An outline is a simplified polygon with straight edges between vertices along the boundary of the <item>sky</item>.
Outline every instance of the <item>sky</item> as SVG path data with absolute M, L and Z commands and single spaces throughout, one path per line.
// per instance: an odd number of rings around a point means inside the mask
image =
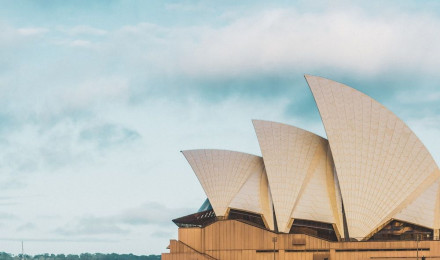
M 378 100 L 405 121 L 427 147 L 436 161 L 440 164 L 440 1 L 434 1 L 259 1 L 137 1 L 133 0 L 115 1 L 0 0 L 0 216 L 0 251 L 20 254 L 22 239 L 27 254 L 52 253 L 76 254 L 85 252 L 151 254 L 166 253 L 169 239 L 177 238 L 177 228 L 170 220 L 195 212 L 207 197 L 180 151 L 201 148 L 226 149 L 261 155 L 251 120 L 260 119 L 281 122 L 303 128 L 325 137 L 325 130 L 303 74 L 323 76 L 351 86 Z

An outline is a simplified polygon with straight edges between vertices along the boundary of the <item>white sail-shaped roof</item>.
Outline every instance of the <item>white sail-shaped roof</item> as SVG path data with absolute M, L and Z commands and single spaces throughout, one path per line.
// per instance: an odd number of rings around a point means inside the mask
M 340 224 L 332 214 L 337 214 L 336 203 L 331 203 L 327 186 L 336 187 L 333 185 L 328 185 L 328 181 L 333 182 L 333 167 L 327 165 L 328 159 L 328 144 L 325 139 L 307 131 L 291 126 L 279 123 L 259 120 L 253 120 L 254 126 L 263 156 L 272 196 L 279 231 L 288 233 L 292 224 L 292 220 L 296 214 L 301 218 Z M 307 208 L 307 203 L 314 204 Z M 302 204 L 301 201 L 302 196 L 304 200 Z M 314 189 L 318 193 L 313 193 Z
M 324 124 L 332 153 L 339 181 L 347 222 L 350 237 L 360 239 L 364 238 L 407 206 L 439 177 L 440 173 L 438 167 L 428 151 L 417 137 L 398 117 L 376 101 L 364 94 L 343 84 L 319 77 L 306 75 L 306 79 L 315 99 Z
M 261 157 L 244 153 L 222 150 L 217 150 L 206 149 L 202 150 L 194 150 L 182 151 L 199 180 L 212 206 L 214 211 L 217 216 L 225 216 L 231 203 L 241 190 L 241 199 L 235 202 L 242 205 L 252 211 L 260 211 L 262 207 L 257 205 L 256 200 L 249 201 L 245 201 L 246 195 L 249 191 L 260 193 L 261 180 L 257 181 L 265 176 L 263 161 Z M 265 201 L 265 211 L 269 207 Z M 245 186 L 244 191 L 242 188 Z
M 247 211 L 259 214 L 261 214 L 267 227 L 271 230 L 274 230 L 273 210 L 272 209 L 273 207 L 270 195 L 270 190 L 269 190 L 267 177 L 265 172 L 263 168 L 263 171 L 254 171 L 249 177 L 245 183 L 237 194 L 233 199 L 229 206 L 231 208 Z
M 321 146 L 317 149 L 327 148 L 327 151 L 320 150 L 321 158 L 316 162 L 317 166 L 311 175 L 308 181 L 306 181 L 304 191 L 300 197 L 298 202 L 291 216 L 294 220 L 295 218 L 336 224 L 337 230 L 334 230 L 344 239 L 342 212 L 340 205 L 340 192 L 335 182 L 334 167 L 331 157 L 331 153 L 327 142 L 325 146 Z
M 416 199 L 404 209 L 393 218 L 401 220 L 433 229 L 439 229 L 439 212 L 440 208 L 439 201 L 439 195 L 440 179 L 436 181 L 427 189 Z

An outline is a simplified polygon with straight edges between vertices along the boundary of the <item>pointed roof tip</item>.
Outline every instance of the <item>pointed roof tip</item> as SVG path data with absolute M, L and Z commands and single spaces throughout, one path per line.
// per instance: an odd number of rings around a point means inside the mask
M 308 74 L 304 74 L 304 77 L 306 80 L 307 81 L 312 78 L 318 78 L 330 80 L 321 76 L 314 75 Z
M 268 120 L 256 119 L 252 119 L 251 121 L 255 131 L 256 129 L 255 128 L 258 123 L 259 125 L 259 122 L 264 122 Z
M 186 150 L 181 150 L 180 152 L 183 154 L 193 151 L 200 150 L 204 150 L 202 149 L 190 149 Z
M 311 80 L 313 78 L 319 78 L 321 77 L 309 74 L 304 74 L 304 77 L 307 83 L 309 84 L 309 80 Z
M 320 78 L 328 80 L 338 82 L 325 76 L 316 75 L 308 74 L 304 74 L 305 79 L 306 78 L 310 78 L 313 77 Z
M 187 150 L 182 150 L 180 151 L 184 156 L 185 157 L 190 153 L 194 151 L 202 150 L 204 149 L 189 149 Z
M 405 193 L 395 188 L 383 189 L 378 194 L 382 197 L 392 197 L 399 193 L 399 200 L 394 204 L 380 201 L 369 203 L 368 193 L 356 192 L 347 197 L 353 184 L 360 185 L 360 190 L 370 190 L 377 183 L 373 182 L 364 182 L 353 177 L 357 174 L 363 174 L 369 165 L 354 169 L 346 166 L 357 162 L 363 158 L 368 158 L 372 156 L 381 157 L 388 154 L 385 146 L 373 151 L 365 151 L 360 154 L 354 154 L 346 155 L 343 150 L 355 150 L 357 142 L 362 138 L 355 132 L 358 127 L 370 131 L 370 140 L 375 140 L 373 144 L 380 143 L 392 143 L 396 136 L 398 136 L 398 144 L 404 143 L 412 134 L 416 137 L 414 143 L 421 144 L 422 149 L 427 149 L 408 127 L 410 134 L 404 134 L 395 128 L 390 129 L 393 134 L 380 140 L 374 137 L 380 136 L 375 132 L 367 129 L 373 129 L 370 120 L 375 120 L 386 124 L 379 123 L 379 132 L 388 130 L 386 122 L 393 121 L 407 127 L 407 125 L 392 112 L 373 98 L 358 90 L 343 83 L 323 77 L 304 75 L 314 97 L 326 131 L 334 161 L 334 165 L 337 173 L 350 235 L 357 237 L 367 237 L 380 225 L 382 220 L 377 219 L 374 215 L 381 214 L 387 218 L 392 217 L 408 205 L 410 200 L 414 200 L 414 194 L 421 190 L 422 180 L 427 183 L 433 178 L 435 173 L 418 169 L 413 172 L 407 171 L 399 171 L 399 179 L 406 179 L 411 174 L 417 174 L 420 181 L 413 183 L 405 189 Z M 385 185 L 390 185 L 388 178 L 394 174 L 391 169 L 399 167 L 404 169 L 413 161 L 409 159 L 399 165 L 399 157 L 404 153 L 413 155 L 418 153 L 415 146 L 402 146 L 402 151 L 391 155 L 389 165 L 373 164 L 375 168 L 385 178 L 380 180 Z M 368 103 L 368 110 L 363 110 L 366 115 L 357 120 L 350 121 L 350 118 L 356 118 L 356 106 L 351 109 L 351 104 L 359 104 L 359 108 Z M 435 165 L 428 150 L 423 163 Z M 354 140 L 342 141 L 337 134 L 355 136 Z M 343 110 L 342 114 L 334 116 L 339 110 L 340 103 Z M 365 226 L 359 216 L 370 221 Z M 375 214 L 371 213 L 373 208 L 381 208 Z M 325 97 L 331 95 L 330 101 Z M 350 127 L 352 123 L 357 127 Z M 320 91 L 324 89 L 328 91 Z

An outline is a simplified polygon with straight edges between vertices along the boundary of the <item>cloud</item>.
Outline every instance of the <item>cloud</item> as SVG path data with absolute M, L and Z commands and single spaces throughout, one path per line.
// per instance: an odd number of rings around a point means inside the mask
M 129 233 L 129 230 L 123 229 L 115 223 L 109 219 L 104 218 L 100 218 L 89 216 L 88 217 L 84 217 L 77 220 L 64 226 L 59 227 L 53 231 L 54 233 L 66 236 L 75 236 L 92 235 L 115 234 L 125 234 Z
M 92 45 L 92 43 L 91 42 L 86 40 L 82 40 L 78 39 L 79 40 L 74 40 L 69 43 L 70 46 L 75 47 L 91 47 Z
M 80 26 L 76 26 L 66 29 L 61 29 L 61 31 L 68 34 L 69 35 L 74 36 L 83 35 L 102 36 L 107 34 L 107 31 L 102 29 L 97 28 L 86 25 L 78 25 Z
M 16 228 L 16 231 L 20 232 L 23 231 L 27 231 L 32 230 L 37 228 L 37 227 L 34 223 L 28 222 Z
M 79 50 L 95 50 L 99 48 L 99 43 L 93 40 L 89 39 L 83 39 L 73 38 L 69 38 L 65 39 L 57 39 L 52 41 L 52 44 L 56 45 L 70 48 L 74 49 L 75 48 Z
M 238 19 L 224 27 L 208 29 L 181 62 L 181 67 L 188 75 L 199 76 L 204 75 L 221 76 L 262 73 L 285 73 L 300 68 L 311 71 L 318 69 L 335 69 L 362 76 L 370 76 L 388 72 L 391 70 L 418 71 L 422 68 L 424 72 L 435 73 L 435 68 L 440 66 L 440 36 L 436 30 L 440 25 L 440 18 L 422 13 L 410 14 L 391 13 L 383 17 L 371 15 L 359 10 L 301 13 L 294 9 L 271 10 Z
M 13 196 L 0 196 L 0 201 L 3 200 L 10 200 L 16 198 Z
M 141 137 L 139 133 L 133 130 L 127 128 L 112 124 L 105 124 L 91 127 L 85 129 L 80 132 L 79 137 L 81 141 L 95 142 L 99 147 L 107 147 L 113 145 L 131 142 Z
M 435 68 L 440 66 L 440 38 L 435 29 L 440 26 L 440 18 L 427 13 L 417 12 L 413 14 L 390 12 L 385 16 L 374 15 L 361 9 L 331 10 L 307 12 L 297 8 L 286 8 L 252 12 L 229 19 L 224 23 L 193 26 L 175 26 L 150 23 L 141 23 L 105 30 L 86 25 L 73 26 L 60 29 L 62 35 L 53 37 L 67 46 L 82 47 L 66 52 L 75 57 L 66 62 L 48 63 L 47 71 L 64 71 L 54 75 L 46 75 L 46 79 L 36 76 L 35 85 L 48 84 L 46 92 L 35 92 L 44 103 L 37 101 L 28 106 L 28 101 L 9 93 L 6 100 L 16 100 L 11 109 L 42 115 L 46 113 L 61 117 L 66 114 L 84 111 L 91 113 L 93 106 L 118 102 L 144 101 L 149 97 L 156 95 L 169 98 L 184 99 L 196 94 L 214 101 L 239 94 L 245 97 L 279 97 L 289 91 L 291 95 L 296 86 L 304 86 L 303 73 L 313 73 L 338 79 L 355 78 L 359 81 L 389 77 L 409 78 L 416 73 L 435 76 Z M 380 90 L 384 92 L 392 87 L 387 86 Z M 289 111 L 295 113 L 295 108 L 290 107 Z M 97 40 L 96 35 L 104 36 Z M 6 86 L 13 84 L 5 81 Z
M 20 35 L 27 36 L 32 36 L 41 35 L 46 33 L 49 32 L 49 29 L 45 28 L 37 27 L 29 27 L 25 28 L 20 28 L 17 30 Z
M 153 237 L 164 238 L 168 238 L 168 239 L 172 237 L 173 237 L 174 233 L 175 232 L 169 232 L 161 230 L 157 230 L 159 231 L 156 231 L 151 234 Z
M 125 210 L 121 213 L 108 216 L 95 217 L 93 216 L 87 216 L 79 218 L 65 225 L 59 227 L 54 230 L 54 233 L 65 236 L 89 236 L 105 234 L 112 235 L 131 233 L 134 226 L 136 230 L 138 226 L 149 225 L 167 227 L 173 226 L 171 219 L 183 216 L 194 212 L 194 209 L 182 208 L 169 208 L 157 203 L 146 203 L 138 207 Z M 163 237 L 169 233 L 154 232 L 152 236 Z
M 0 212 L 0 220 L 4 221 L 15 220 L 19 219 L 20 218 L 16 215 L 10 213 L 4 212 Z
M 0 77 L 1 75 L 5 68 L 10 68 L 11 64 L 14 64 L 13 58 L 17 56 L 17 50 L 26 50 L 30 46 L 34 46 L 37 41 L 41 40 L 42 36 L 43 36 L 49 32 L 49 29 L 41 27 L 34 27 L 18 28 L 2 22 L 0 20 L 0 30 L 3 32 L 0 36 L 0 47 L 2 48 L 2 52 L 0 53 L 0 57 L 3 61 L 0 68 L 3 69 L 3 71 L 0 71 Z
M 135 226 L 138 225 L 170 225 L 171 221 L 170 220 L 175 218 L 194 213 L 195 209 L 183 208 L 168 208 L 161 204 L 157 203 L 146 203 L 141 206 L 136 208 L 129 209 L 120 214 L 114 217 L 122 223 Z
M 31 242 L 48 242 L 52 243 L 55 242 L 61 243 L 70 242 L 87 243 L 94 242 L 107 243 L 111 242 L 115 242 L 119 241 L 115 239 L 99 238 L 67 238 L 69 239 L 63 238 L 22 238 L 4 237 L 0 237 L 0 241 L 15 241 L 19 242 L 24 241 Z
M 48 99 L 50 104 L 53 100 L 55 106 L 70 106 L 81 111 L 96 104 L 119 101 L 127 102 L 157 95 L 173 98 L 186 98 L 194 94 L 209 97 L 225 98 L 237 94 L 247 97 L 261 97 L 274 96 L 278 98 L 303 83 L 303 73 L 317 74 L 343 80 L 356 78 L 360 82 L 372 79 L 388 80 L 396 77 L 393 83 L 398 84 L 416 74 L 436 76 L 435 68 L 440 66 L 440 38 L 435 29 L 440 26 L 440 18 L 429 13 L 415 12 L 411 14 L 389 11 L 383 16 L 375 15 L 364 10 L 353 8 L 345 10 L 332 9 L 309 12 L 296 8 L 272 9 L 248 13 L 236 16 L 219 25 L 179 26 L 168 26 L 151 23 L 141 23 L 123 26 L 110 30 L 104 30 L 84 25 L 76 26 L 66 29 L 67 38 L 60 41 L 69 46 L 93 47 L 93 51 L 85 53 L 78 49 L 78 66 L 68 67 L 69 72 L 78 70 L 85 74 L 98 69 L 97 74 L 116 72 L 102 77 L 82 77 L 63 87 L 61 92 Z M 93 63 L 88 71 L 80 67 L 89 61 Z M 385 94 L 393 86 L 386 86 L 379 90 Z M 104 36 L 97 41 L 93 34 Z M 57 100 L 66 101 L 57 104 Z M 374 86 L 378 91 L 381 86 Z
M 208 7 L 206 6 L 205 6 L 203 2 L 199 2 L 195 4 L 194 3 L 188 4 L 190 3 L 169 3 L 165 4 L 165 9 L 169 10 L 178 11 L 190 12 L 197 11 L 206 11 Z
M 12 206 L 17 205 L 19 204 L 18 199 L 21 197 L 15 196 L 2 196 L 4 197 L 0 197 L 0 205 L 3 206 Z M 7 192 L 9 188 L 1 187 L 3 185 L 0 185 L 0 187 L 3 191 Z M 20 187 L 12 187 L 12 189 L 17 188 L 22 188 L 22 186 L 18 186 Z
M 129 85 L 127 79 L 119 77 L 111 76 L 110 77 L 96 78 L 86 80 L 78 84 L 66 89 L 60 93 L 60 97 L 63 101 L 63 103 L 74 109 L 88 108 L 93 104 L 105 102 L 115 102 L 127 100 L 129 96 Z
M 4 181 L 0 180 L 0 190 L 8 190 L 21 189 L 25 187 L 27 187 L 26 186 L 25 182 L 15 178 L 10 178 Z M 10 203 L 12 202 L 7 202 Z

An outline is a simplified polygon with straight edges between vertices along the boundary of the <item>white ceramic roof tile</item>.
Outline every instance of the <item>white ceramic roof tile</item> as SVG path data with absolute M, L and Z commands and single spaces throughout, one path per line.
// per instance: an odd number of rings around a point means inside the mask
M 225 216 L 228 208 L 233 199 L 242 188 L 250 176 L 264 174 L 264 167 L 262 158 L 258 156 L 237 152 L 221 150 L 189 150 L 182 152 L 193 169 L 201 184 L 217 216 Z M 253 202 L 241 202 L 251 207 L 255 207 Z M 247 186 L 250 188 L 254 179 L 251 178 L 251 183 Z
M 328 168 L 325 151 L 320 151 L 323 156 L 316 161 L 317 167 L 312 173 L 308 181 L 306 181 L 303 193 L 300 197 L 291 217 L 295 218 L 311 220 L 329 223 L 337 223 L 333 214 L 331 199 L 329 195 L 330 193 L 329 189 L 331 184 L 329 185 L 327 177 L 328 172 L 326 171 L 330 170 L 332 175 L 332 165 Z M 328 144 L 325 142 L 319 149 L 325 148 Z M 334 181 L 332 177 L 330 181 Z
M 314 96 L 326 130 L 333 156 L 339 181 L 350 237 L 359 238 L 364 238 L 400 211 L 415 199 L 417 194 L 419 194 L 436 180 L 440 174 L 437 165 L 422 143 L 408 127 L 394 114 L 373 99 L 358 91 L 342 84 L 319 77 L 306 75 L 306 79 Z
M 257 120 L 253 120 L 253 122 L 263 156 L 275 211 L 279 231 L 287 233 L 290 229 L 292 218 L 300 218 L 339 224 L 333 214 L 337 214 L 336 197 L 333 204 L 329 195 L 332 190 L 334 195 L 333 166 L 328 166 L 328 143 L 325 139 L 314 134 L 298 128 L 280 123 Z M 331 191 L 327 189 L 328 185 L 332 187 Z
M 240 190 L 235 196 L 229 206 L 231 208 L 248 211 L 262 215 L 269 229 L 274 230 L 272 203 L 266 174 L 263 165 L 259 170 L 253 171 Z M 260 157 L 261 162 L 262 164 L 262 158 Z
M 423 226 L 434 229 L 435 216 L 437 204 L 439 190 L 440 180 L 437 180 L 416 199 L 404 209 L 393 218 L 405 221 L 415 224 Z
M 251 174 L 235 197 L 233 199 L 229 206 L 232 208 L 241 209 L 257 213 L 259 213 L 262 211 L 259 198 L 260 190 L 260 184 L 262 172 L 255 171 Z

